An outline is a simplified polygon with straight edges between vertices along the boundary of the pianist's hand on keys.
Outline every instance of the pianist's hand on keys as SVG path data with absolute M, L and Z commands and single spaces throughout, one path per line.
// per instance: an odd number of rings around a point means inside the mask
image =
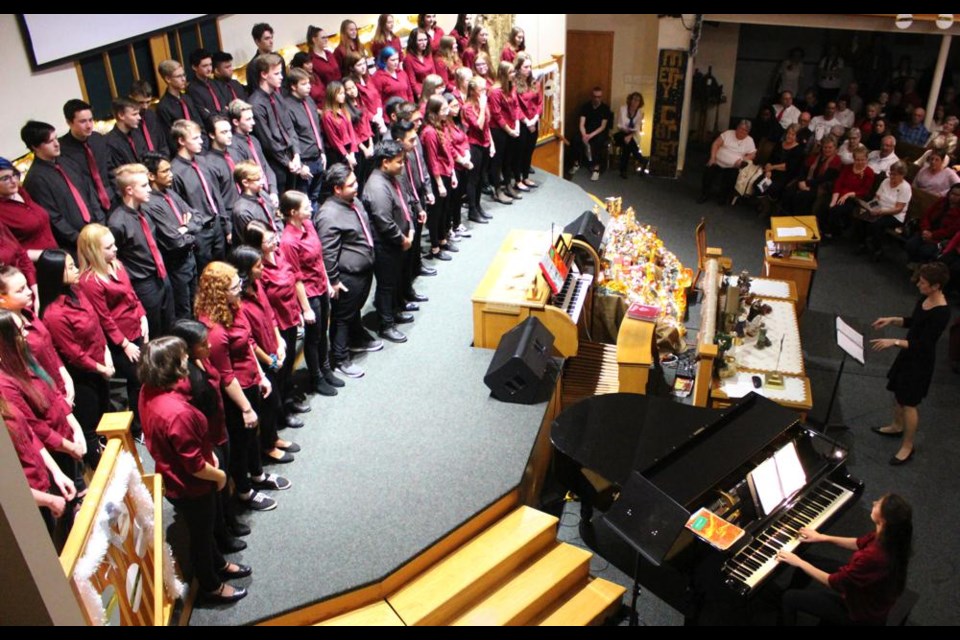
M 803 527 L 798 532 L 798 537 L 801 542 L 808 543 L 812 543 L 823 542 L 827 537 L 813 529 Z M 804 561 L 799 558 L 795 553 L 788 551 L 782 550 L 777 553 L 777 560 L 793 566 L 800 566 Z

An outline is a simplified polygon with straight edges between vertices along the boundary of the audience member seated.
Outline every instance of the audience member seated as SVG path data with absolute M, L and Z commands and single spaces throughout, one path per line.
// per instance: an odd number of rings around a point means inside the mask
M 866 110 L 861 120 L 857 123 L 857 127 L 859 128 L 865 139 L 869 139 L 873 132 L 875 122 L 879 115 L 879 104 L 875 102 L 871 102 L 866 106 Z
M 700 196 L 696 202 L 703 203 L 708 199 L 713 184 L 719 180 L 720 184 L 720 192 L 719 201 L 721 205 L 729 204 L 733 195 L 733 188 L 736 181 L 738 171 L 755 157 L 757 149 L 753 139 L 750 135 L 752 125 L 749 120 L 741 120 L 735 129 L 723 132 L 713 143 L 708 161 L 703 176 Z
M 807 153 L 813 146 L 815 142 L 813 131 L 810 127 L 812 117 L 809 112 L 803 111 L 798 120 L 797 140 L 804 149 L 804 153 Z
M 836 102 L 835 118 L 845 129 L 849 129 L 853 127 L 855 122 L 855 113 L 848 105 L 848 101 L 847 96 L 840 96 Z
M 854 127 L 849 130 L 846 140 L 842 143 L 838 150 L 838 155 L 841 159 L 841 163 L 846 166 L 853 164 L 853 151 L 862 145 L 862 134 L 860 129 Z
M 871 169 L 878 175 L 882 173 L 887 174 L 890 167 L 900 161 L 895 152 L 896 144 L 896 138 L 892 135 L 886 135 L 882 138 L 880 148 L 870 152 L 868 161 Z M 878 124 L 883 121 L 877 121 Z
M 931 150 L 926 153 L 927 160 L 925 164 L 916 175 L 912 183 L 913 188 L 930 192 L 942 197 L 946 195 L 948 190 L 955 184 L 960 183 L 960 178 L 954 170 L 947 165 L 947 153 L 943 150 Z
M 857 234 L 861 241 L 861 247 L 870 251 L 876 261 L 882 256 L 882 240 L 887 231 L 898 228 L 903 224 L 912 194 L 911 186 L 906 181 L 906 164 L 898 160 L 888 168 L 888 177 L 881 184 L 876 193 L 869 209 L 861 212 L 858 217 L 859 222 Z
M 779 141 L 783 134 L 783 129 L 774 117 L 773 107 L 764 104 L 760 109 L 752 125 L 752 136 L 756 142 L 761 144 L 765 141 L 775 142 Z
M 832 197 L 826 221 L 821 221 L 820 227 L 823 233 L 824 238 L 829 238 L 833 235 L 844 231 L 850 226 L 853 214 L 857 211 L 858 207 L 857 199 L 867 199 L 872 191 L 875 181 L 875 175 L 868 165 L 868 150 L 861 145 L 855 148 L 852 153 L 853 164 L 844 166 L 834 185 Z
M 798 103 L 798 108 L 811 114 L 811 116 L 817 116 L 823 114 L 823 107 L 818 97 L 817 92 L 813 89 L 809 89 L 805 91 L 803 99 L 799 105 Z
M 830 100 L 824 107 L 823 115 L 813 117 L 808 127 L 814 132 L 815 141 L 819 142 L 827 135 L 831 135 L 833 127 L 842 125 L 835 115 L 836 111 L 836 102 Z
M 898 131 L 898 137 L 901 142 L 918 146 L 924 146 L 931 135 L 924 125 L 925 113 L 925 109 L 917 107 L 912 112 L 910 122 L 901 122 Z
M 775 117 L 781 128 L 785 130 L 789 126 L 798 122 L 800 117 L 801 111 L 793 104 L 794 94 L 788 90 L 781 93 L 779 103 L 773 106 Z
M 806 177 L 802 179 L 794 181 L 785 188 L 781 204 L 781 211 L 788 215 L 808 215 L 813 212 L 819 218 L 823 216 L 822 210 L 829 202 L 829 190 L 840 173 L 841 163 L 837 151 L 837 141 L 831 134 L 822 139 L 819 153 L 808 157 Z
M 591 181 L 598 181 L 601 158 L 607 143 L 607 130 L 613 119 L 613 115 L 609 107 L 603 100 L 603 90 L 597 86 L 592 89 L 591 100 L 583 105 L 579 112 L 579 132 L 581 139 L 580 151 L 581 155 L 580 162 L 591 168 Z M 575 164 L 573 171 L 579 166 Z
M 647 163 L 642 154 L 639 147 L 643 126 L 644 114 L 643 110 L 644 102 L 643 96 L 638 92 L 633 92 L 628 95 L 626 103 L 620 107 L 617 123 L 618 132 L 614 134 L 614 139 L 620 147 L 620 176 L 626 178 L 629 161 L 632 157 L 637 160 L 639 173 L 642 177 Z
M 948 188 L 946 195 L 925 211 L 919 222 L 919 232 L 908 239 L 905 246 L 910 261 L 916 263 L 928 262 L 935 259 L 940 251 L 940 244 L 953 238 L 960 230 L 960 184 L 955 184 Z
M 762 196 L 758 204 L 760 212 L 769 215 L 773 202 L 779 200 L 787 184 L 799 178 L 803 173 L 805 156 L 803 147 L 797 140 L 798 124 L 791 124 L 786 129 L 783 139 L 775 148 L 768 162 L 763 167 L 765 180 L 771 181 L 765 188 L 760 186 L 763 182 L 757 185 L 757 193 Z
M 804 51 L 801 47 L 795 47 L 788 53 L 788 58 L 781 63 L 777 69 L 774 79 L 774 85 L 776 89 L 781 95 L 785 92 L 790 92 L 792 96 L 797 95 L 801 87 L 804 86 L 803 79 L 804 61 L 803 63 Z
M 958 139 L 955 133 L 957 126 L 960 122 L 956 116 L 948 116 L 938 131 L 931 134 L 925 145 L 926 149 L 940 149 L 945 150 L 948 156 L 953 156 L 957 149 Z M 926 153 L 915 161 L 916 166 L 922 166 L 926 160 Z
M 859 84 L 856 82 L 851 82 L 848 86 L 845 96 L 848 105 L 850 109 L 854 114 L 856 116 L 862 113 L 864 106 L 864 102 L 862 98 L 859 94 Z

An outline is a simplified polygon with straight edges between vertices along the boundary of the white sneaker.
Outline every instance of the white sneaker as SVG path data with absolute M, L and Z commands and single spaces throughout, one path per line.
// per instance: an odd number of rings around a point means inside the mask
M 575 163 L 571 168 L 570 172 L 570 176 L 574 174 L 578 171 L 580 167 L 578 163 Z
M 469 238 L 473 236 L 468 229 L 462 224 L 460 224 L 456 231 L 459 236 L 463 238 Z
M 592 172 L 590 180 L 595 182 L 599 180 L 600 176 L 600 172 L 596 170 Z

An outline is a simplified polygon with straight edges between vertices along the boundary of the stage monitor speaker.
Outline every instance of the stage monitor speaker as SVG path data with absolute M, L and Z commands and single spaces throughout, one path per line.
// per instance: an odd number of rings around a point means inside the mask
M 503 335 L 484 378 L 484 382 L 491 390 L 493 396 L 501 401 L 524 404 L 533 404 L 544 400 L 544 389 L 549 387 L 553 381 L 555 365 L 551 355 L 555 336 L 536 317 L 530 317 Z
M 588 243 L 599 255 L 601 241 L 605 231 L 605 227 L 601 220 L 591 211 L 586 211 L 564 228 L 564 232 L 572 235 L 574 239 L 578 239 Z

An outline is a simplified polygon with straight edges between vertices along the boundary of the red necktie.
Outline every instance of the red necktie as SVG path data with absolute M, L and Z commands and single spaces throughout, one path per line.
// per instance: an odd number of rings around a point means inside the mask
M 89 144 L 86 141 L 82 143 L 86 156 L 88 167 L 94 182 L 100 203 L 105 212 L 110 210 L 110 200 L 100 175 L 97 163 Z
M 302 103 L 307 114 L 308 119 L 310 123 L 318 149 L 322 154 L 324 147 L 318 129 L 313 117 L 310 112 L 310 109 L 305 99 Z
M 286 134 L 284 130 L 283 123 L 273 94 L 269 94 L 269 100 L 275 117 L 277 122 L 277 126 L 284 143 L 288 142 Z
M 257 200 L 264 212 L 268 220 L 273 231 L 276 233 L 277 231 L 273 215 L 262 197 L 258 196 Z
M 162 280 L 167 277 L 167 272 L 163 260 L 156 243 L 145 216 L 142 212 L 138 212 L 139 221 L 142 229 L 150 252 L 155 262 L 158 277 Z
M 74 200 L 80 211 L 84 223 L 89 223 L 91 220 L 89 210 L 86 203 L 75 186 L 61 166 L 57 162 L 52 165 L 58 173 L 62 176 L 68 187 Z
M 367 243 L 370 247 L 374 246 L 372 238 L 368 227 L 363 215 L 360 211 L 355 205 L 351 204 L 350 206 L 356 214 L 359 220 Z
M 411 217 L 410 215 L 398 181 L 394 180 L 393 184 L 397 192 L 405 219 L 408 224 L 412 223 Z
M 203 174 L 196 161 L 194 160 L 191 165 L 198 176 L 207 201 L 212 213 L 216 215 L 219 213 L 217 208 L 208 184 Z
M 776 118 L 778 122 L 780 122 L 783 116 L 786 109 L 787 108 L 781 108 L 780 112 L 777 114 Z
M 215 108 L 218 112 L 222 110 L 220 102 L 212 86 L 209 82 L 204 82 L 204 84 L 211 96 L 213 100 Z
M 409 163 L 405 163 L 408 179 L 410 183 L 410 186 L 417 204 L 420 204 L 420 200 L 419 196 L 418 191 L 414 182 L 411 168 Z
M 155 149 L 147 126 L 145 120 L 141 124 L 140 128 L 144 137 L 146 145 L 149 151 L 154 151 Z
M 137 151 L 135 143 L 133 139 L 132 132 L 124 135 L 133 153 L 135 161 L 139 160 L 139 155 Z
M 177 97 L 179 102 L 183 113 L 184 119 L 191 120 L 190 113 L 185 100 L 181 97 Z
M 257 153 L 251 136 L 250 134 L 246 134 L 246 139 L 252 158 L 263 173 L 264 170 Z
M 419 154 L 415 150 L 414 155 L 417 162 L 419 176 L 420 176 L 421 183 L 424 183 L 425 181 L 424 173 L 421 159 Z
M 168 193 L 164 193 L 162 196 L 168 204 L 176 217 L 180 226 L 184 226 L 185 222 L 183 216 L 176 205 L 174 200 Z
M 235 170 L 235 164 L 232 158 L 227 150 L 224 150 L 223 155 L 226 162 L 230 170 L 231 178 L 233 178 L 233 174 Z M 242 194 L 242 189 L 240 185 L 235 183 L 235 185 L 239 194 Z
M 234 88 L 232 82 L 228 81 L 225 83 L 231 94 L 234 100 L 239 99 L 239 97 Z

